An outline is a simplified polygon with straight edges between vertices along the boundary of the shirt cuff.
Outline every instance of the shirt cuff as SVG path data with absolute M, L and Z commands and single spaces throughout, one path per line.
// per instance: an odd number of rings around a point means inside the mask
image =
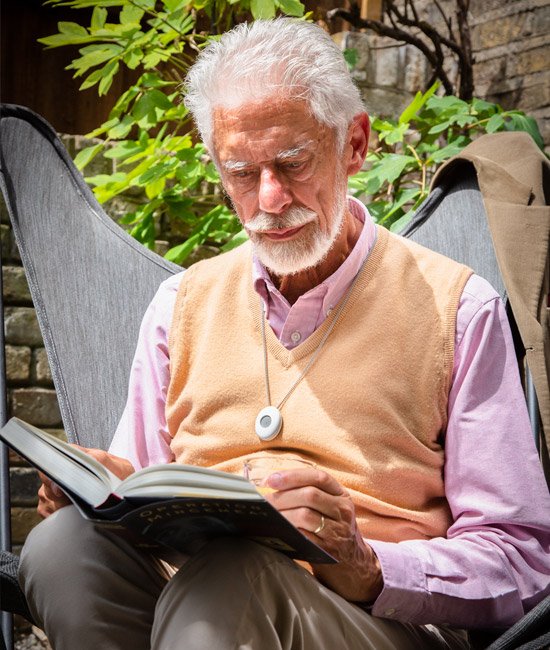
M 403 622 L 415 622 L 421 619 L 421 613 L 424 607 L 424 601 L 428 595 L 425 576 L 418 557 L 402 544 L 375 540 L 365 540 L 374 551 L 379 561 L 382 572 L 384 585 L 382 591 L 372 606 L 372 616 L 397 620 Z

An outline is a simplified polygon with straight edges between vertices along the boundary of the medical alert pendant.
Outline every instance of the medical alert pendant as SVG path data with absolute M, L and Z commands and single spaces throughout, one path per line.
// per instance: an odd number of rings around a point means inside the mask
M 267 406 L 259 412 L 255 422 L 255 432 L 260 439 L 264 441 L 269 441 L 275 438 L 280 432 L 282 425 L 282 417 L 279 409 L 274 406 Z

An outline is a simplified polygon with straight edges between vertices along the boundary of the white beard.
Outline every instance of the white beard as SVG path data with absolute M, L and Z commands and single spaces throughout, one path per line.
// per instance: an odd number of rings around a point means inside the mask
M 263 265 L 277 276 L 286 276 L 296 274 L 307 269 L 314 268 L 325 259 L 342 230 L 346 208 L 346 201 L 342 193 L 337 192 L 329 232 L 324 234 L 319 227 L 317 214 L 309 209 L 297 207 L 292 207 L 283 215 L 274 215 L 263 212 L 258 213 L 254 218 L 247 222 L 246 229 L 254 248 L 255 254 Z M 302 231 L 291 240 L 283 241 L 273 241 L 262 235 L 262 231 L 280 229 L 296 228 L 303 225 Z

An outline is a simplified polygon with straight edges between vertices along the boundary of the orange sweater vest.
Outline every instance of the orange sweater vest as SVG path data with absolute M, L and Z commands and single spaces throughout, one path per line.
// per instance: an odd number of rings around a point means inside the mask
M 256 414 L 266 405 L 260 303 L 251 283 L 251 249 L 249 243 L 227 254 L 194 265 L 185 273 L 177 298 L 169 339 L 171 379 L 168 391 L 166 413 L 176 462 L 206 466 L 241 474 L 244 459 L 261 452 L 292 451 L 312 461 L 335 477 L 352 495 L 361 532 L 365 537 L 394 541 L 444 536 L 452 520 L 444 491 L 442 433 L 446 428 L 447 401 L 453 367 L 456 314 L 461 294 L 471 270 L 378 227 L 378 237 L 340 318 L 316 361 L 282 408 L 283 428 L 277 439 L 262 443 L 253 431 Z M 272 402 L 281 400 L 309 360 L 336 311 L 336 308 L 315 333 L 293 350 L 284 349 L 270 328 L 266 328 Z

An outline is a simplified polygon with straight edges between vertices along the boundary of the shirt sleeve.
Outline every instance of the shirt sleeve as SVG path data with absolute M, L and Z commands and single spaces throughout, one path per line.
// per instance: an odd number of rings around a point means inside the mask
M 130 373 L 127 403 L 108 451 L 130 461 L 136 470 L 150 465 L 173 462 L 166 420 L 165 405 L 170 376 L 168 345 L 168 337 L 177 291 L 184 272 L 171 277 L 162 283 L 149 306 L 141 323 L 137 346 Z
M 460 302 L 457 323 L 453 383 L 449 398 L 444 475 L 446 494 L 454 521 L 445 538 L 394 543 L 367 540 L 379 558 L 385 586 L 372 609 L 374 615 L 408 622 L 442 624 L 468 628 L 510 626 L 550 591 L 550 499 L 534 443 L 507 318 L 502 302 L 490 285 L 475 275 L 467 284 Z

